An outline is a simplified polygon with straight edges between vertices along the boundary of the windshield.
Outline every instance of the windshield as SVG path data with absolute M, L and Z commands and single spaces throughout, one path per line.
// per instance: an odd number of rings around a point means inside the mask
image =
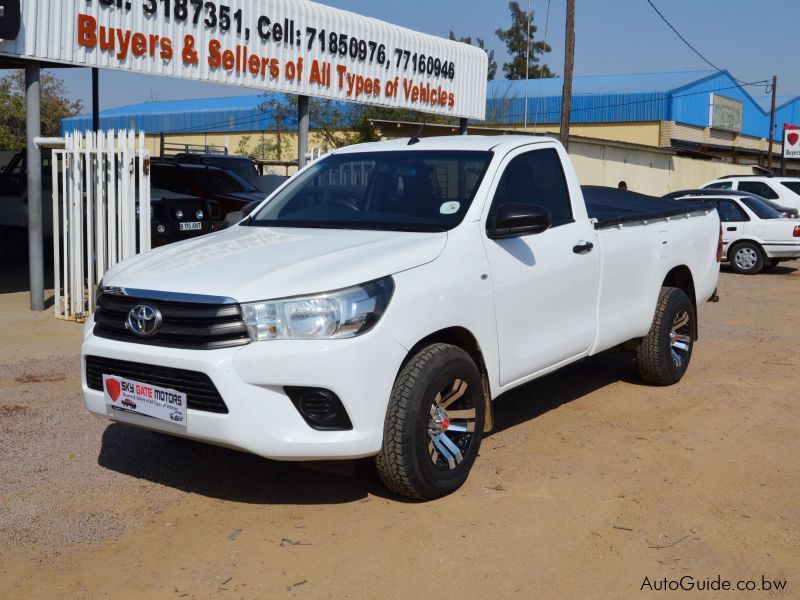
M 251 193 L 259 190 L 234 173 L 213 169 L 198 169 L 190 171 L 192 177 L 196 177 L 197 184 L 209 193 L 231 193 L 242 192 Z
M 781 214 L 758 198 L 748 197 L 740 198 L 747 207 L 761 219 L 778 219 L 782 218 Z
M 406 150 L 332 155 L 318 161 L 292 181 L 255 215 L 249 224 L 257 226 L 304 227 L 417 231 L 446 231 L 458 225 L 464 217 L 492 157 L 492 152 L 460 151 L 420 151 Z
M 782 181 L 779 183 L 785 187 L 796 194 L 800 195 L 800 181 Z
M 258 173 L 253 162 L 248 159 L 244 158 L 214 157 L 212 156 L 205 159 L 208 164 L 218 167 L 226 169 L 233 172 L 246 181 L 250 182 L 258 177 Z

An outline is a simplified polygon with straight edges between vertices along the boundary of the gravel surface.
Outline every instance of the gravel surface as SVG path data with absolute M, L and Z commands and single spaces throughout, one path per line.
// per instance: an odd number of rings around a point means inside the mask
M 425 598 L 444 594 L 466 598 L 517 597 L 598 599 L 640 597 L 643 578 L 752 579 L 770 578 L 789 582 L 786 591 L 736 596 L 800 598 L 800 410 L 796 392 L 800 361 L 800 325 L 796 305 L 800 284 L 800 263 L 794 262 L 753 278 L 724 271 L 720 281 L 721 303 L 700 306 L 700 338 L 683 382 L 668 389 L 643 385 L 630 355 L 617 352 L 594 357 L 504 395 L 495 403 L 496 430 L 484 440 L 479 458 L 464 488 L 430 504 L 408 502 L 385 492 L 368 460 L 359 464 L 354 476 L 342 477 L 98 420 L 85 413 L 79 387 L 80 326 L 27 312 L 26 294 L 0 294 L 0 598 L 148 597 L 179 598 L 242 597 Z

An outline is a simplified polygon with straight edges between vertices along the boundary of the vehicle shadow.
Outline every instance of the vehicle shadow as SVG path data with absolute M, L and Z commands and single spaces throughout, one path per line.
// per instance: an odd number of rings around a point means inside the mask
M 512 390 L 497 397 L 493 404 L 494 429 L 489 437 L 536 418 L 550 411 L 598 390 L 608 385 L 621 381 L 637 385 L 646 385 L 638 376 L 633 353 L 618 351 L 613 351 L 598 355 L 568 366 L 553 373 Z
M 98 461 L 99 466 L 125 475 L 207 497 L 249 504 L 337 504 L 357 501 L 372 495 L 401 502 L 414 502 L 393 494 L 383 486 L 370 458 L 354 462 L 355 472 L 346 476 L 309 469 L 298 463 L 273 461 L 246 453 L 114 423 L 105 429 Z M 641 385 L 631 353 L 611 352 L 582 361 L 502 395 L 494 403 L 495 429 L 490 436 L 514 427 L 617 381 L 624 381 Z
M 251 504 L 335 504 L 351 502 L 365 498 L 370 494 L 402 501 L 384 488 L 370 460 L 355 461 L 355 473 L 346 476 L 309 469 L 299 463 L 273 461 L 250 454 L 145 430 L 117 423 L 108 426 L 103 435 L 98 465 L 119 473 L 191 493 L 218 499 Z
M 771 268 L 765 268 L 756 275 L 759 276 L 770 275 L 774 276 L 776 275 L 781 276 L 792 275 L 800 272 L 800 263 L 797 261 L 792 261 L 789 263 L 783 263 Z M 726 263 L 721 266 L 721 272 L 729 274 L 738 275 L 730 266 L 730 265 Z M 741 275 L 745 277 L 749 277 L 749 275 Z

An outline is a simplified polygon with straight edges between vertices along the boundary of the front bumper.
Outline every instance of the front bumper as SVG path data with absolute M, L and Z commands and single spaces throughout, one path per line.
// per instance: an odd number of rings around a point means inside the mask
M 94 318 L 86 322 L 81 352 L 82 386 L 86 408 L 94 415 L 120 422 L 187 438 L 238 449 L 269 458 L 285 460 L 317 460 L 357 458 L 376 454 L 381 447 L 384 421 L 389 395 L 406 350 L 389 335 L 381 334 L 380 325 L 365 335 L 349 339 L 325 341 L 277 341 L 257 342 L 234 348 L 207 351 L 164 348 L 104 339 L 93 335 Z M 91 389 L 87 385 L 85 359 L 87 355 L 203 372 L 211 379 L 228 407 L 227 415 L 188 409 L 186 428 L 144 416 L 110 410 L 106 407 L 103 392 Z M 327 388 L 339 396 L 353 424 L 353 429 L 345 431 L 320 431 L 312 429 L 301 416 L 284 390 L 284 386 L 302 386 Z

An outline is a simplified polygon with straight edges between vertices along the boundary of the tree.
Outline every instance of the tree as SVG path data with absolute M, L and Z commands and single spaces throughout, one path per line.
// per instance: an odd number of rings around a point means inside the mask
M 521 9 L 518 2 L 510 1 L 509 6 L 512 21 L 509 29 L 497 29 L 496 33 L 499 39 L 506 44 L 511 60 L 503 65 L 503 70 L 509 80 L 525 79 L 527 63 L 529 78 L 546 78 L 555 76 L 546 63 L 539 64 L 539 56 L 551 52 L 551 47 L 544 41 L 533 41 L 537 28 L 533 23 L 533 14 L 530 15 L 530 61 L 527 60 L 528 52 L 528 27 L 529 23 L 526 12 Z
M 372 122 L 379 120 L 455 124 L 458 120 L 444 115 L 428 114 L 409 109 L 352 103 L 328 99 L 312 97 L 309 101 L 309 127 L 325 150 L 333 149 L 357 143 L 376 141 L 380 139 L 379 132 Z M 296 113 L 296 97 L 282 94 L 270 94 L 258 107 L 259 111 L 274 115 L 276 140 L 272 142 L 267 141 L 263 134 L 258 157 L 254 151 L 245 152 L 253 158 L 281 158 L 286 144 L 285 134 L 295 123 L 287 129 L 287 120 Z M 242 144 L 249 144 L 249 139 L 240 143 L 240 153 L 242 153 Z
M 497 63 L 494 57 L 495 53 L 494 50 L 488 50 L 485 45 L 485 41 L 480 38 L 476 38 L 476 46 L 487 53 L 488 61 L 487 81 L 491 81 L 495 78 L 497 70 Z M 449 40 L 458 41 L 472 46 L 472 36 L 457 38 L 454 32 L 450 30 L 449 35 Z
M 0 149 L 8 149 L 17 150 L 25 147 L 26 133 L 25 98 L 25 82 L 24 71 L 16 70 L 0 80 Z M 41 135 L 47 137 L 58 137 L 60 133 L 62 119 L 78 115 L 83 109 L 82 100 L 70 100 L 67 96 L 63 80 L 47 72 L 43 72 L 40 79 L 41 97 Z

